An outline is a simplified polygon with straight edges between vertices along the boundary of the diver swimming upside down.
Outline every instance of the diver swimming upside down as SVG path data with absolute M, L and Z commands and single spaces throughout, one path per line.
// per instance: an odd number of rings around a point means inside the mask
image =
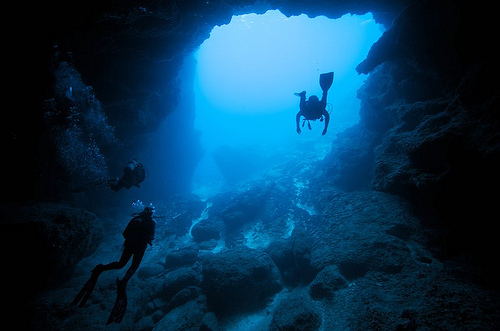
M 310 96 L 306 102 L 306 90 L 299 93 L 295 93 L 295 95 L 300 97 L 299 111 L 296 115 L 296 130 L 299 135 L 301 133 L 300 122 L 301 117 L 304 117 L 304 125 L 306 120 L 308 123 L 309 130 L 311 127 L 309 121 L 319 119 L 325 122 L 324 130 L 322 131 L 322 135 L 326 135 L 330 118 L 329 113 L 326 109 L 327 101 L 327 93 L 333 82 L 334 73 L 332 72 L 320 74 L 320 85 L 323 92 L 321 100 L 315 95 Z

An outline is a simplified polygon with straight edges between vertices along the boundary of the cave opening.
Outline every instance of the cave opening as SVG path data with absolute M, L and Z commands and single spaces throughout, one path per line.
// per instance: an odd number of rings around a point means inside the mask
M 330 19 L 324 16 L 310 17 L 303 15 L 287 17 L 278 10 L 270 10 L 261 15 L 253 13 L 234 16 L 228 24 L 214 27 L 209 36 L 193 53 L 186 56 L 181 74 L 181 99 L 194 99 L 194 127 L 200 134 L 200 142 L 204 152 L 192 178 L 192 192 L 201 196 L 210 196 L 224 188 L 248 178 L 273 166 L 296 153 L 303 153 L 301 157 L 320 159 L 329 151 L 336 134 L 359 122 L 360 101 L 357 97 L 357 91 L 367 77 L 356 72 L 355 67 L 366 58 L 370 48 L 382 35 L 384 28 L 374 20 L 371 13 L 360 15 L 347 14 L 337 19 Z M 294 93 L 306 91 L 308 97 L 315 94 L 321 98 L 320 73 L 335 72 L 333 83 L 328 93 L 327 109 L 330 113 L 330 121 L 326 136 L 321 134 L 324 127 L 324 121 L 310 121 L 311 129 L 301 121 L 302 133 L 297 135 L 295 124 L 295 116 L 299 109 L 299 98 Z
M 270 10 L 261 15 L 253 13 L 233 16 L 229 24 L 214 27 L 209 38 L 204 41 L 192 55 L 191 60 L 194 64 L 193 88 L 196 108 L 195 127 L 200 133 L 200 140 L 205 152 L 195 172 L 193 179 L 193 190 L 199 195 L 218 189 L 226 184 L 232 184 L 251 175 L 296 151 L 305 150 L 312 153 L 307 157 L 321 158 L 328 152 L 336 134 L 359 122 L 359 102 L 357 91 L 367 77 L 357 74 L 355 67 L 365 59 L 372 44 L 378 40 L 384 31 L 383 26 L 375 22 L 371 13 L 360 15 L 347 14 L 337 19 L 330 19 L 324 16 L 310 18 L 305 15 L 287 17 L 278 10 Z M 336 74 L 328 94 L 327 109 L 330 113 L 330 122 L 327 134 L 322 136 L 324 121 L 310 121 L 311 129 L 301 121 L 302 133 L 298 135 L 295 128 L 295 116 L 299 108 L 299 98 L 293 94 L 306 90 L 308 97 L 315 94 L 321 98 L 319 74 L 332 71 Z

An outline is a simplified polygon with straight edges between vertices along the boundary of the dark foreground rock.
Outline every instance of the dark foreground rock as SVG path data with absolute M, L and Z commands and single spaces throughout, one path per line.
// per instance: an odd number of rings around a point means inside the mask
M 272 331 L 288 330 L 307 331 L 312 331 L 319 330 L 322 323 L 322 319 L 320 311 L 316 305 L 310 299 L 307 295 L 299 294 L 291 294 L 284 300 L 279 303 L 274 312 L 272 322 L 270 329 Z
M 309 293 L 311 298 L 316 300 L 325 299 L 331 299 L 334 297 L 334 293 L 338 290 L 347 287 L 347 281 L 341 274 L 336 266 L 332 265 L 326 267 L 321 271 L 310 285 L 310 291 Z
M 202 262 L 203 266 L 203 278 L 202 287 L 207 296 L 209 308 L 217 314 L 225 314 L 245 311 L 260 308 L 265 305 L 267 299 L 282 288 L 279 272 L 277 268 L 268 254 L 254 250 L 246 249 L 238 249 L 205 256 Z
M 202 295 L 196 299 L 192 300 L 181 306 L 176 308 L 170 312 L 157 323 L 153 329 L 153 331 L 173 330 L 199 330 L 199 327 L 206 313 L 206 297 Z
M 215 217 L 214 218 L 202 220 L 193 226 L 191 230 L 191 234 L 195 242 L 200 243 L 206 241 L 213 240 L 219 240 L 221 233 L 221 229 L 223 228 L 223 224 L 221 220 Z
M 14 294 L 11 290 L 6 292 L 14 295 L 12 302 L 20 303 L 44 289 L 61 285 L 65 281 L 71 276 L 77 263 L 83 258 L 94 252 L 98 246 L 103 236 L 103 229 L 97 216 L 87 211 L 58 204 L 46 203 L 39 203 L 21 206 L 0 206 L 0 220 L 1 251 L 5 253 L 5 265 L 9 270 L 3 274 L 10 280 L 4 283 L 9 286 L 20 279 L 28 279 Z

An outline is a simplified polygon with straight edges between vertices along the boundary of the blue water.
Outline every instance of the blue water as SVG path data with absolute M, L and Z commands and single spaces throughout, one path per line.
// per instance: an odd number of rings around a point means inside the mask
M 206 153 L 196 172 L 193 187 L 198 194 L 217 183 L 222 183 L 223 179 L 212 157 L 213 152 L 225 144 L 234 150 L 259 156 L 285 155 L 301 148 L 317 151 L 319 156 L 327 152 L 336 134 L 359 122 L 359 101 L 355 95 L 366 77 L 357 74 L 355 68 L 366 56 L 371 46 L 383 34 L 383 27 L 374 21 L 370 13 L 362 16 L 346 15 L 334 21 L 323 16 L 312 18 L 302 15 L 288 18 L 275 9 L 262 15 L 252 14 L 234 16 L 229 24 L 215 27 L 210 36 L 194 54 L 197 63 L 194 84 L 196 111 L 195 127 L 202 132 L 201 141 Z M 312 122 L 312 131 L 304 127 L 300 136 L 295 132 L 295 116 L 298 110 L 299 99 L 293 93 L 305 90 L 308 96 L 315 94 L 321 96 L 319 74 L 334 71 L 335 78 L 328 95 L 328 109 L 332 112 L 327 136 L 320 135 L 325 123 L 317 121 Z

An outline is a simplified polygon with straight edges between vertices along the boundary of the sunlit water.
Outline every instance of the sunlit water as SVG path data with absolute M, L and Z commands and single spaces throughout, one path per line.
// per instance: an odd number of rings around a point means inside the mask
M 202 132 L 201 141 L 206 153 L 196 172 L 194 180 L 194 190 L 203 195 L 223 181 L 212 159 L 212 152 L 222 145 L 227 145 L 267 156 L 274 154 L 287 154 L 301 147 L 316 151 L 321 158 L 329 149 L 336 134 L 358 122 L 359 118 L 359 101 L 356 94 L 366 77 L 356 73 L 355 68 L 366 56 L 371 46 L 384 33 L 381 25 L 375 23 L 371 14 L 360 16 L 346 15 L 335 21 L 322 16 L 311 19 L 303 15 L 288 18 L 278 11 L 268 11 L 263 15 L 249 14 L 233 17 L 230 23 L 213 29 L 209 38 L 199 48 L 195 54 L 197 68 L 194 83 L 196 99 L 196 114 L 195 127 Z M 300 135 L 295 132 L 295 116 L 298 110 L 299 99 L 293 93 L 305 90 L 308 96 L 314 94 L 321 96 L 319 74 L 332 71 L 336 74 L 328 96 L 328 109 L 332 112 L 328 133 L 324 136 L 320 135 L 325 123 L 319 121 L 311 122 L 313 130 L 303 127 Z

